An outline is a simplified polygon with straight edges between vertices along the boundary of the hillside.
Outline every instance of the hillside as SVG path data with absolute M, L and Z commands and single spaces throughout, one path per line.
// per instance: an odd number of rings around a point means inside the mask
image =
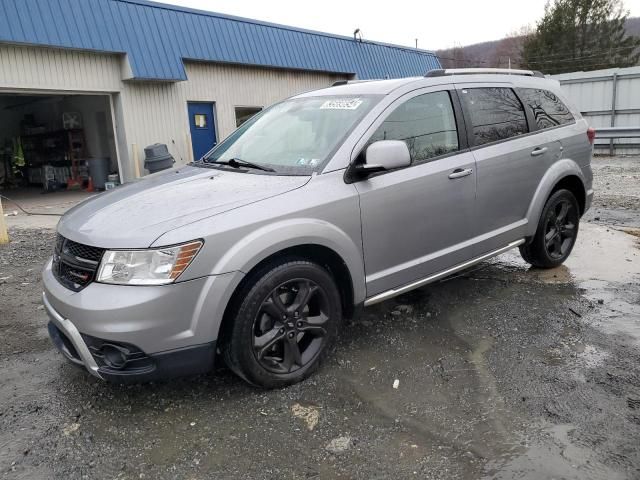
M 507 67 L 511 58 L 511 66 L 517 68 L 520 55 L 520 50 L 523 37 L 521 36 L 505 37 L 500 40 L 489 41 L 466 46 L 440 50 L 436 51 L 444 68 L 479 67 Z M 640 17 L 628 18 L 625 28 L 628 35 L 633 35 L 640 36 Z

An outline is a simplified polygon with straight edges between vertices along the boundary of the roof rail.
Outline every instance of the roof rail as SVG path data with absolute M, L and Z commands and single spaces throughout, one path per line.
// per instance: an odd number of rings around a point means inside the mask
M 331 86 L 339 86 L 351 84 L 363 83 L 375 81 L 381 79 L 364 79 L 362 80 L 339 80 L 333 83 Z
M 460 68 L 458 69 L 437 69 L 428 71 L 425 75 L 425 77 L 434 77 L 450 75 L 459 75 L 482 74 L 495 74 L 518 75 L 544 78 L 544 76 L 541 72 L 532 70 L 507 69 L 493 68 Z

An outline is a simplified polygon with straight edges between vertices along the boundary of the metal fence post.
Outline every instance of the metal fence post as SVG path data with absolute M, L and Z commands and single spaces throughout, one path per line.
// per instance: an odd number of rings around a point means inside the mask
M 610 124 L 611 127 L 615 127 L 616 114 L 617 92 L 617 79 L 618 75 L 617 72 L 614 72 L 612 78 L 612 102 Z M 610 155 L 613 156 L 614 154 L 614 139 L 610 139 L 609 150 Z

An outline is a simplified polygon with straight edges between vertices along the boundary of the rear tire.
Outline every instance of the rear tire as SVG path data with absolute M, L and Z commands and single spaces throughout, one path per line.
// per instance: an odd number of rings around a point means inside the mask
M 299 382 L 311 375 L 328 356 L 336 339 L 339 326 L 342 320 L 341 297 L 332 277 L 323 267 L 305 260 L 286 260 L 282 263 L 272 263 L 257 271 L 237 295 L 231 321 L 224 338 L 223 353 L 226 363 L 233 372 L 255 386 L 266 388 L 279 388 Z
M 561 189 L 551 195 L 544 206 L 535 235 L 531 242 L 519 247 L 521 255 L 525 261 L 538 268 L 553 268 L 562 264 L 569 256 L 575 244 L 577 238 L 579 226 L 579 207 L 576 198 L 569 190 Z

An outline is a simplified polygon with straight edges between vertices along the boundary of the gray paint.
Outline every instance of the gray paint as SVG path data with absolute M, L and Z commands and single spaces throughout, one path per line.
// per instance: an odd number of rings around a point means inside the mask
M 494 85 L 548 88 L 564 99 L 555 81 L 509 75 L 470 75 L 462 77 L 439 77 L 358 83 L 309 93 L 304 95 L 352 95 L 381 94 L 379 102 L 344 141 L 321 173 L 306 177 L 258 175 L 185 167 L 166 172 L 87 201 L 64 215 L 58 230 L 71 240 L 107 248 L 136 248 L 166 246 L 203 238 L 204 248 L 175 284 L 151 287 L 92 284 L 77 294 L 65 289 L 52 277 L 49 264 L 43 273 L 46 296 L 53 308 L 85 334 L 137 344 L 149 353 L 215 341 L 227 304 L 242 278 L 264 259 L 291 246 L 325 246 L 341 257 L 351 275 L 355 304 L 372 303 L 424 284 L 522 243 L 534 234 L 543 205 L 557 182 L 572 174 L 584 184 L 588 207 L 592 198 L 591 149 L 586 136 L 587 124 L 576 110 L 575 123 L 452 154 L 424 163 L 383 173 L 354 183 L 345 182 L 345 169 L 361 151 L 373 131 L 397 105 L 419 94 L 471 85 Z M 457 178 L 450 173 L 461 167 L 471 173 Z M 531 154 L 541 148 L 544 154 Z

